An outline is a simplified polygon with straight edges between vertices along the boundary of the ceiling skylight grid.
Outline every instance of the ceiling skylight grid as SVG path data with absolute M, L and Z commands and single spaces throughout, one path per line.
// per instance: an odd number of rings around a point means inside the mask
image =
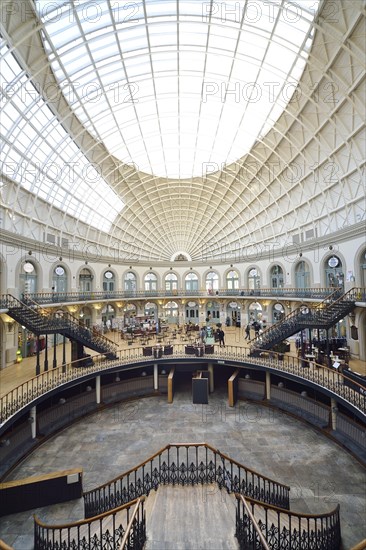
M 120 160 L 134 162 L 140 170 L 164 177 L 183 178 L 203 175 L 206 162 L 214 163 L 219 168 L 240 158 L 249 150 L 257 138 L 267 131 L 291 99 L 291 95 L 284 92 L 284 86 L 300 77 L 307 55 L 302 51 L 318 4 L 300 1 L 293 5 L 288 2 L 277 1 L 264 4 L 228 1 L 224 3 L 213 3 L 214 10 L 209 14 L 209 3 L 196 0 L 163 1 L 145 0 L 138 3 L 94 1 L 94 12 L 87 2 L 68 2 L 68 10 L 59 10 L 54 2 L 54 18 L 50 9 L 45 13 L 45 1 L 35 0 L 38 12 L 43 21 L 47 39 L 59 56 L 65 74 L 56 73 L 61 86 L 68 80 L 70 105 L 90 131 Z M 168 98 L 177 97 L 176 105 L 166 103 Z M 270 94 L 269 83 L 275 84 L 276 93 Z M 256 102 L 253 98 L 253 90 L 262 96 Z M 117 101 L 113 102 L 117 88 L 120 92 Z M 281 70 L 274 69 L 281 58 Z M 101 98 L 95 101 L 99 86 Z M 225 92 L 234 90 L 234 98 Z M 131 132 L 133 126 L 140 131 Z M 94 84 L 94 97 L 91 91 Z
M 84 155 L 64 129 L 23 71 L 8 48 L 2 48 L 1 55 L 2 76 L 13 77 L 9 82 L 4 79 L 1 95 L 1 134 L 3 138 L 1 145 L 1 170 L 3 174 L 49 203 L 93 226 L 105 231 L 109 230 L 113 221 L 124 206 L 122 201 L 106 183 L 100 175 L 97 167 L 90 164 Z M 88 199 L 87 205 L 85 201 L 86 194 Z

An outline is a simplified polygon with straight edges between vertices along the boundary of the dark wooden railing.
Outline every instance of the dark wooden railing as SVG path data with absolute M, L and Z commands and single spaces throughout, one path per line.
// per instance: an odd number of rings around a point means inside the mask
M 217 483 L 220 489 L 224 487 L 230 492 L 236 492 L 254 498 L 259 501 L 275 504 L 285 508 L 289 508 L 289 487 L 262 475 L 244 466 L 208 444 L 204 443 L 183 443 L 179 444 L 170 444 L 161 449 L 142 463 L 118 477 L 90 491 L 84 493 L 84 501 L 85 517 L 90 517 L 114 508 L 142 495 L 148 495 L 152 489 L 157 490 L 160 485 L 199 485 Z M 230 489 L 227 484 L 227 475 L 230 475 Z
M 144 507 L 145 498 L 141 497 L 111 511 L 83 520 L 72 523 L 60 525 L 45 525 L 34 515 L 34 550 L 85 549 L 114 550 L 142 550 L 146 540 L 146 521 Z
M 236 535 L 241 549 L 265 549 L 288 550 L 304 548 L 304 549 L 339 550 L 341 541 L 339 505 L 329 513 L 316 515 L 306 514 L 301 514 L 270 505 L 264 504 L 253 499 L 236 494 L 237 501 L 236 524 Z M 265 541 L 266 545 L 263 544 L 263 540 L 258 533 L 258 527 Z

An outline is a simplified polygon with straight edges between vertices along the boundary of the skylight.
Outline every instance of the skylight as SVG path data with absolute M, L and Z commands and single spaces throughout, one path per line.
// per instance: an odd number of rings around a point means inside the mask
M 261 2 L 227 0 L 223 2 L 145 0 L 140 2 L 71 0 L 61 5 L 47 0 L 36 0 L 36 6 L 45 30 L 45 45 L 55 74 L 73 110 L 88 130 L 108 148 L 109 152 L 127 164 L 134 163 L 140 170 L 163 177 L 186 178 L 205 175 L 208 168 L 212 171 L 239 159 L 268 131 L 291 99 L 307 59 L 312 22 L 318 6 L 316 1 L 301 0 L 293 3 L 280 0 Z
M 88 224 L 107 232 L 110 228 L 114 219 L 124 207 L 123 202 L 103 179 L 99 172 L 99 167 L 90 163 L 57 119 L 13 56 L 4 42 L 0 50 L 2 80 L 0 130 L 2 138 L 0 146 L 1 158 L 0 169 L 3 174 L 47 202 Z

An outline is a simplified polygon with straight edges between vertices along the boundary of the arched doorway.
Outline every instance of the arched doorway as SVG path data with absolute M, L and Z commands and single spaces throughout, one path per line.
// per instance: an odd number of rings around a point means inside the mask
M 155 273 L 151 272 L 145 275 L 144 282 L 144 288 L 145 292 L 150 293 L 148 292 L 153 292 L 157 291 L 157 277 Z
M 52 279 L 52 284 L 53 290 L 57 293 L 65 293 L 67 292 L 67 288 L 68 280 L 66 271 L 64 267 L 60 264 L 54 268 Z
M 232 270 L 227 273 L 226 280 L 226 285 L 228 290 L 238 290 L 239 288 L 239 275 L 237 271 L 233 270 Z
M 272 321 L 273 323 L 277 323 L 281 321 L 285 316 L 285 310 L 284 306 L 280 303 L 276 303 L 273 305 L 272 312 Z
M 259 289 L 260 287 L 260 276 L 256 268 L 252 268 L 249 270 L 248 277 L 248 288 L 252 290 Z
M 171 324 L 178 323 L 178 319 L 179 311 L 178 304 L 174 301 L 169 301 L 163 308 L 164 312 L 164 316 L 166 320 L 167 323 Z
M 360 280 L 361 284 L 360 286 L 364 288 L 366 288 L 366 250 L 362 253 L 361 257 L 360 266 L 360 273 L 361 277 Z
M 258 303 L 260 302 L 253 302 L 249 305 L 248 310 L 248 320 L 249 324 L 251 324 L 256 321 L 261 321 L 262 319 L 262 306 Z
M 283 270 L 281 266 L 279 265 L 273 265 L 270 272 L 270 276 L 271 288 L 277 289 L 275 288 L 283 288 L 284 284 L 284 279 Z
M 114 306 L 110 304 L 106 304 L 103 308 L 101 312 L 102 316 L 102 320 L 103 326 L 105 326 L 106 327 L 108 331 L 113 329 L 114 327 L 114 321 L 116 318 L 116 311 Z
M 198 276 L 194 273 L 188 273 L 185 278 L 185 289 L 187 292 L 191 292 L 199 290 L 198 289 Z
M 344 286 L 344 277 L 342 263 L 339 257 L 335 255 L 331 255 L 333 256 L 328 257 L 325 263 L 325 288 L 336 288 Z
M 197 302 L 193 301 L 189 301 L 186 305 L 186 323 L 190 322 L 194 324 L 198 324 L 199 322 L 199 305 Z
M 115 288 L 115 276 L 113 272 L 109 270 L 108 270 L 104 272 L 103 277 L 103 291 L 106 292 L 114 292 Z
M 240 327 L 241 325 L 241 309 L 240 305 L 236 302 L 230 302 L 227 306 L 227 315 L 225 324 L 228 326 Z
M 21 267 L 21 271 L 19 277 L 19 288 L 20 298 L 24 297 L 23 296 L 37 292 L 37 273 L 35 265 L 28 260 L 23 263 Z
M 207 290 L 209 294 L 214 294 L 219 288 L 219 277 L 217 273 L 212 271 L 206 275 L 206 279 L 205 283 L 206 289 Z
M 151 321 L 155 321 L 155 323 L 158 319 L 158 309 L 157 304 L 150 302 L 149 302 L 145 304 L 144 309 L 144 313 L 147 319 Z
M 93 276 L 91 272 L 88 268 L 84 268 L 80 271 L 79 278 L 79 291 L 82 293 L 89 292 L 92 290 L 92 286 Z
M 298 289 L 302 289 L 309 288 L 310 286 L 310 273 L 308 264 L 304 261 L 299 261 L 301 262 L 298 262 L 295 268 L 295 287 Z
M 137 281 L 135 273 L 131 272 L 127 272 L 124 277 L 124 290 L 126 294 L 131 295 L 135 292 L 136 292 L 137 286 Z
M 85 306 L 83 307 L 82 307 L 79 313 L 80 324 L 88 328 L 92 327 L 92 311 L 90 307 L 86 306 Z
M 176 274 L 174 273 L 170 273 L 165 276 L 165 291 L 168 293 L 175 293 L 176 295 L 178 288 L 178 278 Z
M 206 303 L 206 319 L 210 319 L 209 320 L 208 322 L 215 323 L 219 323 L 220 321 L 220 305 L 217 301 L 212 301 Z

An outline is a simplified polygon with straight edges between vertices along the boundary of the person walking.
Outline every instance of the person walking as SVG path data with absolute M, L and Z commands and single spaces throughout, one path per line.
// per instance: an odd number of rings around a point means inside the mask
M 245 340 L 249 340 L 250 342 L 250 326 L 248 323 L 245 330 L 246 335 L 245 338 Z

